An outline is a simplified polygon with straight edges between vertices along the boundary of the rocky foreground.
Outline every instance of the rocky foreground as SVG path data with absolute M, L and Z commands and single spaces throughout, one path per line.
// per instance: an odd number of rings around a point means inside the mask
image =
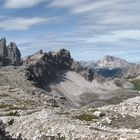
M 0 140 L 24 140 L 22 139 L 31 140 L 140 140 L 140 105 L 139 82 L 140 66 L 136 64 L 132 64 L 115 57 L 107 56 L 101 61 L 94 63 L 77 62 L 72 59 L 69 51 L 63 49 L 56 52 L 50 52 L 46 53 L 41 50 L 35 54 L 27 57 L 26 59 L 22 60 L 20 52 L 15 43 L 10 43 L 10 45 L 6 46 L 6 41 L 3 37 L 0 41 L 0 115 L 1 120 L 0 127 Z

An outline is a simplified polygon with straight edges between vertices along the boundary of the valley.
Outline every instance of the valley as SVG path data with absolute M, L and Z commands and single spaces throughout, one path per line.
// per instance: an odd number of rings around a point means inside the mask
M 68 50 L 62 49 L 55 52 L 43 52 L 42 50 L 24 59 L 20 56 L 19 50 L 15 43 L 9 47 L 12 49 L 7 48 L 6 43 L 6 39 L 0 39 L 0 49 L 3 53 L 0 62 L 0 117 L 1 121 L 0 128 L 1 132 L 5 131 L 9 132 L 6 136 L 2 133 L 0 133 L 1 140 L 82 140 L 136 140 L 140 139 L 140 99 L 139 86 L 140 64 L 133 64 L 119 58 L 108 56 L 97 62 L 92 63 L 80 62 L 74 60 Z

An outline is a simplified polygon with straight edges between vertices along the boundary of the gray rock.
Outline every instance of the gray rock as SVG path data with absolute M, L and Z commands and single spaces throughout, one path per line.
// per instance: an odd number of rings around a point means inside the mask
M 92 114 L 94 114 L 94 116 L 99 117 L 105 116 L 105 113 L 100 111 L 96 111 Z
M 6 57 L 7 55 L 6 41 L 6 40 L 7 39 L 4 38 L 0 39 L 0 56 Z
M 118 58 L 113 56 L 108 55 L 104 57 L 103 58 L 103 59 L 98 61 L 97 64 L 99 67 L 110 68 L 122 68 L 128 66 L 126 65 L 130 65 L 129 64 L 126 60 Z
M 15 43 L 13 43 L 13 42 L 8 45 L 8 47 L 6 47 L 6 40 L 7 39 L 4 38 L 0 39 L 0 66 L 6 66 L 10 65 L 19 66 L 21 65 L 21 54 Z
M 13 65 L 17 66 L 21 65 L 21 54 L 19 50 L 14 42 L 11 42 L 8 46 L 7 50 L 8 48 L 8 57 L 10 60 L 10 64 Z
M 47 101 L 47 102 L 49 106 L 55 107 L 59 107 L 56 100 L 52 98 Z
M 3 38 L 1 39 L 0 40 L 0 66 L 4 66 L 7 65 L 8 61 L 7 58 L 8 54 L 6 44 L 6 40 L 7 39 Z
M 17 138 L 12 138 L 12 136 L 8 134 L 9 133 L 5 131 L 5 125 L 1 119 L 0 122 L 0 140 L 22 140 L 22 139 L 20 134 Z
M 37 52 L 36 54 L 30 56 L 25 60 L 24 64 L 26 65 L 27 69 L 27 71 L 26 76 L 28 80 L 30 80 L 37 81 L 39 85 L 42 85 L 50 82 L 54 80 L 56 80 L 57 76 L 57 72 L 61 70 L 71 70 L 71 66 L 73 62 L 73 59 L 71 57 L 70 52 L 64 49 L 62 49 L 56 52 L 50 52 L 46 53 L 42 51 Z

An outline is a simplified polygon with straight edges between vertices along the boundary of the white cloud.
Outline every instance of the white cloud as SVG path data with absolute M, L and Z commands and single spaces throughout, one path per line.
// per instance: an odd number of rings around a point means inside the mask
M 101 1 L 96 0 L 92 1 L 92 0 L 69 0 L 71 1 L 63 0 L 52 0 L 49 5 L 49 6 L 54 7 L 63 8 L 67 7 L 70 8 L 70 12 L 74 14 L 88 12 L 92 10 L 96 10 L 102 8 L 103 8 L 109 5 L 114 4 L 119 1 L 121 0 L 114 0 L 116 1 L 109 0 L 103 1 L 105 0 L 99 0 Z
M 72 7 L 70 8 L 72 8 L 71 13 L 75 14 L 79 14 L 87 12 L 94 11 L 107 6 L 114 3 L 114 1 L 100 1 L 96 2 L 91 2 L 81 3 L 80 5 L 76 5 Z
M 99 33 L 103 34 L 111 31 L 120 30 L 130 30 L 139 29 L 140 27 L 140 17 L 139 19 L 140 13 L 140 7 L 139 9 L 140 1 L 138 0 L 112 0 L 69 0 L 71 1 L 63 0 L 51 0 L 49 6 L 59 8 L 66 8 L 66 9 L 71 16 L 77 16 L 78 18 L 77 22 L 76 20 L 77 27 L 76 29 L 78 33 L 82 32 L 87 34 L 89 31 L 89 35 L 91 33 L 95 35 Z
M 80 38 L 75 38 L 75 40 L 81 40 L 81 43 L 88 43 L 86 44 L 95 43 L 102 43 L 100 42 L 108 43 L 112 43 L 119 42 L 127 40 L 127 41 L 130 40 L 140 41 L 140 30 L 121 30 L 117 31 L 112 31 L 109 33 L 108 34 L 96 35 L 92 37 Z
M 37 17 L 31 18 L 17 18 L 19 17 L 14 18 L 10 18 L 6 17 L 7 18 L 1 19 L 0 26 L 0 28 L 6 30 L 26 30 L 33 26 L 41 24 L 48 22 L 48 19 L 46 18 Z
M 139 44 L 133 46 L 133 41 L 131 42 L 126 41 L 124 44 L 118 42 L 118 38 L 119 40 L 121 37 L 122 36 L 127 39 L 131 38 L 132 35 L 138 35 L 137 39 L 140 35 L 140 31 L 122 31 L 124 33 L 121 33 L 121 31 L 117 31 L 119 32 L 114 33 L 114 36 L 120 36 L 120 38 L 118 37 L 116 37 L 116 42 L 101 42 L 105 40 L 95 40 L 92 38 L 91 37 L 92 41 L 88 38 L 85 39 L 86 44 L 78 42 L 75 41 L 78 39 L 73 40 L 70 38 L 65 39 L 63 38 L 57 38 L 51 39 L 33 38 L 29 38 L 26 40 L 21 40 L 17 39 L 18 44 L 17 45 L 21 48 L 23 56 L 26 56 L 36 52 L 41 49 L 42 49 L 45 51 L 51 51 L 57 50 L 63 48 L 70 50 L 71 53 L 73 58 L 77 60 L 82 60 L 80 59 L 87 60 L 97 60 L 108 54 L 111 55 L 119 57 L 125 59 L 129 61 L 136 62 L 140 59 L 140 56 L 138 55 L 140 51 L 139 48 Z M 103 35 L 102 38 L 101 36 L 97 38 L 101 38 L 103 39 Z M 105 35 L 104 34 L 104 39 L 105 39 Z M 110 33 L 110 37 L 112 33 Z M 126 34 L 128 33 L 129 35 Z M 81 53 L 76 53 L 79 52 Z M 129 57 L 132 56 L 134 57 Z
M 78 1 L 74 0 L 52 0 L 49 5 L 49 6 L 53 7 L 57 7 L 61 8 L 66 7 L 74 7 L 72 6 L 77 5 L 81 3 L 86 2 L 86 0 L 76 0 Z
M 4 6 L 7 8 L 28 8 L 36 5 L 44 1 L 45 0 L 6 0 Z

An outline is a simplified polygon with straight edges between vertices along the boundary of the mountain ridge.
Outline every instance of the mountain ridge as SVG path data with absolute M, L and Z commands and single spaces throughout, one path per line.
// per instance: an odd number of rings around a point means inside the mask
M 92 61 L 88 62 L 82 61 L 76 61 L 72 58 L 70 53 L 68 50 L 64 49 L 54 52 L 43 52 L 43 50 L 41 50 L 34 54 L 27 57 L 23 60 L 21 60 L 21 54 L 15 43 L 10 43 L 6 48 L 6 40 L 7 39 L 3 38 L 0 41 L 0 50 L 1 54 L 0 55 L 1 57 L 0 62 L 1 66 L 5 66 L 10 65 L 18 66 L 22 65 L 26 66 L 28 79 L 38 80 L 43 83 L 46 79 L 44 77 L 48 77 L 47 79 L 49 81 L 48 79 L 54 79 L 56 75 L 56 70 L 63 69 L 71 70 L 76 72 L 83 76 L 86 80 L 91 81 L 95 80 L 95 79 L 99 81 L 111 80 L 115 78 L 121 78 L 135 77 L 139 75 L 140 73 L 140 65 L 138 64 L 130 63 L 123 59 L 116 57 L 108 55 L 104 56 L 103 59 L 100 60 L 96 62 Z
M 30 140 L 45 140 L 50 139 L 54 140 L 65 139 L 72 140 L 99 139 L 108 139 L 125 137 L 130 138 L 139 138 L 140 131 L 137 129 L 140 125 L 139 117 L 140 115 L 139 109 L 140 105 L 139 89 L 135 89 L 135 85 L 138 87 L 140 69 L 140 65 L 130 64 L 124 67 L 116 67 L 112 68 L 108 67 L 98 67 L 96 63 L 80 62 L 74 60 L 68 50 L 64 49 L 54 52 L 44 52 L 41 50 L 34 54 L 33 54 L 22 60 L 19 56 L 17 48 L 12 46 L 12 53 L 7 54 L 6 40 L 2 40 L 0 46 L 0 51 L 1 57 L 0 61 L 2 65 L 0 65 L 0 113 L 1 117 L 0 130 L 1 132 L 5 132 L 1 127 L 6 126 L 6 131 L 10 132 L 11 135 L 0 134 L 0 137 L 5 138 L 13 136 L 19 140 L 25 139 Z M 114 62 L 114 58 L 110 63 Z M 14 62 L 22 62 L 20 63 L 12 63 Z M 13 46 L 16 46 L 15 42 Z

